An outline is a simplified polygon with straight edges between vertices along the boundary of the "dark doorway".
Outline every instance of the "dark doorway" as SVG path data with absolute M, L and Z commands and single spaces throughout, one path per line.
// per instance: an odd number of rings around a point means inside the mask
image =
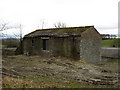
M 48 50 L 48 39 L 43 39 L 43 50 Z
M 32 46 L 34 46 L 34 40 L 32 38 Z

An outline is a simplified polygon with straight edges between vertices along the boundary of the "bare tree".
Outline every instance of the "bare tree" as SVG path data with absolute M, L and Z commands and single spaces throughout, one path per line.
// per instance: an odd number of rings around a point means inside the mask
M 0 22 L 0 37 L 2 37 L 2 38 L 8 35 L 2 32 L 2 31 L 6 30 L 10 28 L 12 28 L 8 26 L 8 23 L 2 22 Z
M 3 22 L 5 21 L 1 22 L 0 23 L 0 31 L 4 31 L 5 30 L 14 28 L 18 28 L 18 27 L 14 25 L 11 25 L 7 22 Z
M 20 25 L 18 24 L 11 24 L 0 21 L 0 38 L 2 38 L 2 39 L 6 37 L 8 37 L 6 39 L 10 38 L 9 39 L 9 43 L 13 43 L 13 40 L 11 39 L 14 39 L 15 41 L 15 39 L 19 41 L 21 46 L 22 42 L 22 27 L 20 23 Z M 5 35 L 5 31 L 9 29 L 15 29 L 17 30 L 17 34 L 16 32 L 12 32 L 12 36 L 11 38 L 11 34 L 10 36 L 7 32 Z M 13 30 L 9 30 L 11 31 Z M 1 41 L 1 43 L 2 43 L 2 42 Z M 11 41 L 11 40 L 12 40 L 12 41 Z
M 62 28 L 66 27 L 66 24 L 61 22 L 58 22 L 54 24 L 54 27 L 58 28 Z
M 8 24 L 4 23 L 2 24 L 0 24 L 0 31 L 6 30 L 7 29 L 6 26 Z
M 42 30 L 44 26 L 44 21 L 42 21 Z
M 43 29 L 45 24 L 45 21 L 43 20 L 41 20 L 39 25 L 37 25 L 37 27 Z
M 14 35 L 18 38 L 19 38 L 20 43 L 19 44 L 18 48 L 16 50 L 15 54 L 23 54 L 23 37 L 22 39 L 23 35 L 22 30 L 22 25 L 20 23 L 19 28 L 19 32 L 18 33 L 14 33 Z
M 10 23 L 6 22 L 5 22 L 2 20 L 0 20 L 0 37 L 7 37 L 5 36 L 9 37 L 8 36 L 7 32 L 5 35 L 4 31 L 9 29 L 18 28 L 20 28 L 16 25 L 11 25 Z
M 20 23 L 20 26 L 19 24 L 17 28 L 19 29 L 17 33 L 13 33 L 15 37 L 20 39 L 21 42 L 22 40 L 22 35 L 23 37 L 22 29 L 22 25 Z

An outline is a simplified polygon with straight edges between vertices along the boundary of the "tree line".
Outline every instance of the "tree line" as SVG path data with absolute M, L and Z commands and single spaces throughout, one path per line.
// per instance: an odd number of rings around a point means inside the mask
M 108 39 L 115 39 L 117 36 L 118 35 L 110 34 L 101 34 L 103 40 Z

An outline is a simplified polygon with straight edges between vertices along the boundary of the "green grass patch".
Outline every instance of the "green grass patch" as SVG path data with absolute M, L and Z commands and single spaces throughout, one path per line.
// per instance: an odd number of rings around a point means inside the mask
M 118 39 L 112 39 L 106 40 L 102 40 L 102 47 L 120 47 L 120 38 Z
M 18 78 L 7 77 L 3 78 L 3 88 L 101 88 L 103 87 L 93 85 L 89 85 L 78 82 L 65 79 L 61 78 L 42 77 L 34 77 L 22 78 Z

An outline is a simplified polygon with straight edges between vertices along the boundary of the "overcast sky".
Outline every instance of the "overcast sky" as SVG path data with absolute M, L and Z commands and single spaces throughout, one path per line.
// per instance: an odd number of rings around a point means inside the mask
M 24 34 L 26 34 L 39 28 L 42 28 L 42 24 L 43 20 L 44 22 L 43 28 L 52 28 L 54 27 L 53 24 L 60 21 L 60 22 L 64 22 L 69 27 L 83 26 L 87 26 L 94 25 L 97 30 L 101 33 L 117 34 L 118 32 L 118 1 L 120 0 L 0 0 L 0 20 L 4 20 L 4 22 L 9 22 L 9 24 L 21 24 L 23 25 L 22 29 Z M 15 31 L 16 30 L 7 30 L 6 33 L 8 32 L 11 33 Z

